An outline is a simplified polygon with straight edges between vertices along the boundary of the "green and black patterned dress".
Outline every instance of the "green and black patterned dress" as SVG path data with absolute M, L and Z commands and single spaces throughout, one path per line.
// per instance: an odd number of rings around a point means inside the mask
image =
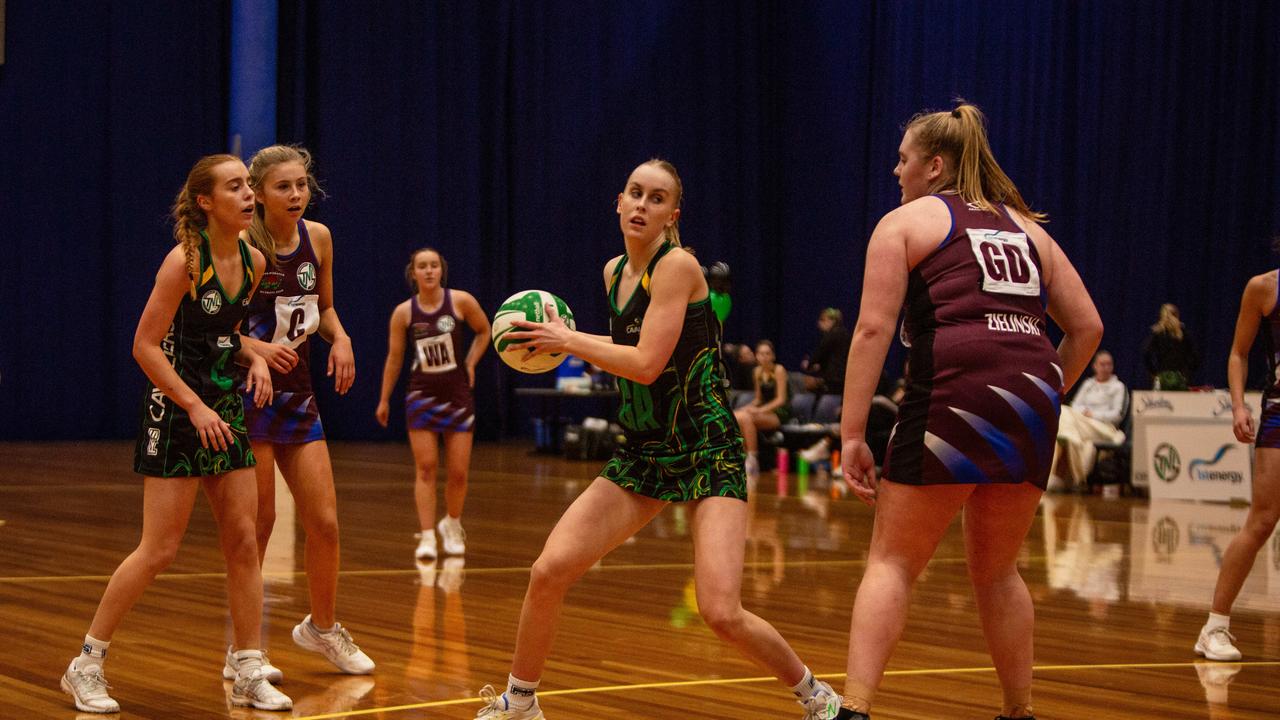
M 216 274 L 210 253 L 208 237 L 202 232 L 199 273 L 194 300 L 189 293 L 184 295 L 167 334 L 160 344 L 163 352 L 183 381 L 231 427 L 234 441 L 225 451 L 202 447 L 197 432 L 185 410 L 149 382 L 143 404 L 141 428 L 135 450 L 135 472 L 152 477 L 188 477 L 214 475 L 257 464 L 247 437 L 242 395 L 235 390 L 242 379 L 233 358 L 241 346 L 237 328 L 246 314 L 254 278 L 254 266 L 247 244 L 239 239 L 239 249 L 244 269 L 244 280 L 236 297 L 229 298 Z
M 667 501 L 688 501 L 716 495 L 746 500 L 744 443 L 724 389 L 720 350 L 721 327 L 707 299 L 687 306 L 680 338 L 662 373 L 650 386 L 619 377 L 621 404 L 617 419 L 625 431 L 625 442 L 601 471 L 601 476 L 635 493 Z M 637 345 L 641 326 L 650 303 L 649 284 L 656 263 L 673 248 L 668 242 L 656 253 L 626 305 L 618 307 L 617 288 L 628 258 L 625 254 L 616 266 L 608 293 L 611 307 L 610 330 L 614 344 Z

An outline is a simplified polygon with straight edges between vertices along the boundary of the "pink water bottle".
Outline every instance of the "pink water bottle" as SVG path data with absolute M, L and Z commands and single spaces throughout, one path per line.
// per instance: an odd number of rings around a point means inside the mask
M 777 496 L 784 497 L 789 494 L 789 451 L 784 447 L 778 447 L 776 453 Z

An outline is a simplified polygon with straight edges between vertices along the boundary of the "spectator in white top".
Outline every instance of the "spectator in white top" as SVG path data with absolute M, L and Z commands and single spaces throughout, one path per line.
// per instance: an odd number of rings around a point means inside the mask
M 1127 394 L 1127 390 L 1123 382 L 1114 375 L 1114 360 L 1110 353 L 1104 350 L 1096 354 L 1092 364 L 1093 376 L 1084 380 L 1071 403 L 1071 408 L 1083 415 L 1118 427 L 1123 419 Z
M 1047 488 L 1051 491 L 1066 491 L 1085 481 L 1092 470 L 1096 459 L 1096 444 L 1102 442 L 1117 444 L 1123 442 L 1125 436 L 1117 427 L 1123 418 L 1127 396 L 1126 386 L 1114 375 L 1114 360 L 1109 352 L 1102 350 L 1095 355 L 1092 365 L 1094 375 L 1084 381 L 1071 404 L 1061 408 L 1053 469 Z

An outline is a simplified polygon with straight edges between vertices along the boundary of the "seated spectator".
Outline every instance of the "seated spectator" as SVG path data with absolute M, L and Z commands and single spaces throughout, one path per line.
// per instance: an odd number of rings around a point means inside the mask
M 749 483 L 753 484 L 759 473 L 758 448 L 758 432 L 772 430 L 781 426 L 789 418 L 789 393 L 787 372 L 776 360 L 774 345 L 769 340 L 761 340 L 754 351 L 758 364 L 753 373 L 754 396 L 751 402 L 735 411 L 735 416 L 744 436 L 747 453 L 746 469 Z
M 1100 442 L 1115 444 L 1123 442 L 1125 434 L 1117 428 L 1123 419 L 1127 397 L 1127 388 L 1114 374 L 1114 360 L 1109 352 L 1102 350 L 1096 354 L 1092 364 L 1093 376 L 1084 380 L 1071 403 L 1061 408 L 1053 471 L 1047 488 L 1052 491 L 1067 490 L 1084 481 L 1092 470 L 1096 457 L 1096 444 Z
M 847 360 L 851 339 L 849 331 L 844 327 L 842 313 L 838 308 L 828 307 L 821 312 L 817 322 L 821 335 L 817 347 L 809 358 L 801 366 L 806 374 L 805 389 L 817 395 L 830 394 L 837 395 L 842 393 Z

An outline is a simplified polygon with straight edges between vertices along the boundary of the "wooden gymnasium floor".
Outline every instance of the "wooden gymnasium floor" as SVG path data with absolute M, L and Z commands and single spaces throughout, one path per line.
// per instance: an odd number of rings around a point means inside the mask
M 300 536 L 285 505 L 267 566 L 267 626 L 273 661 L 287 673 L 284 688 L 295 700 L 294 718 L 471 718 L 480 685 L 503 683 L 529 566 L 558 514 L 592 478 L 599 465 L 534 456 L 522 445 L 477 446 L 466 518 L 469 551 L 465 561 L 442 562 L 431 571 L 415 568 L 410 457 L 405 444 L 333 446 L 343 545 L 339 616 L 379 666 L 373 677 L 337 676 L 324 660 L 293 647 L 289 630 L 307 611 Z M 1035 708 L 1041 718 L 1276 718 L 1280 709 L 1280 536 L 1269 543 L 1246 587 L 1232 623 L 1247 661 L 1235 664 L 1198 663 L 1191 649 L 1210 595 L 1219 556 L 1244 515 L 1244 509 L 1062 496 L 1047 498 L 1020 561 L 1037 606 Z M 636 539 L 611 555 L 571 593 L 541 696 L 548 718 L 800 718 L 785 689 L 715 640 L 694 609 L 688 515 L 672 506 Z M 0 718 L 69 718 L 79 717 L 57 686 L 59 676 L 80 642 L 108 575 L 135 543 L 140 529 L 141 485 L 129 471 L 131 448 L 127 443 L 0 445 Z M 290 715 L 227 708 L 220 672 L 227 629 L 220 562 L 207 505 L 200 499 L 178 561 L 151 587 L 116 636 L 107 670 L 125 718 L 276 718 Z M 767 474 L 753 513 L 744 584 L 744 604 L 776 624 L 816 672 L 841 687 L 849 612 L 867 548 L 872 514 L 854 501 L 831 502 L 822 494 L 778 499 Z M 909 623 L 877 701 L 876 720 L 993 717 L 998 709 L 999 690 L 980 636 L 957 527 L 952 528 L 914 594 Z

